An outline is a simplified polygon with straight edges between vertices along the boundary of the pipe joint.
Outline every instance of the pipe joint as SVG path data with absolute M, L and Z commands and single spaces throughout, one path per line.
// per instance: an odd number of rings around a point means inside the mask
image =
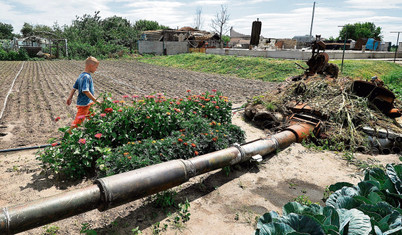
M 5 234 L 11 234 L 10 231 L 10 218 L 7 207 L 5 207 L 4 206 L 3 211 L 5 222 L 4 224 L 0 223 L 0 229 L 1 227 L 0 231 L 3 230 L 3 226 L 4 226 L 4 230 L 8 232 Z
M 241 147 L 241 145 L 237 143 L 235 143 L 231 146 L 236 147 L 240 154 L 235 158 L 235 159 L 231 161 L 231 165 L 241 162 L 246 158 L 246 153 L 243 147 Z

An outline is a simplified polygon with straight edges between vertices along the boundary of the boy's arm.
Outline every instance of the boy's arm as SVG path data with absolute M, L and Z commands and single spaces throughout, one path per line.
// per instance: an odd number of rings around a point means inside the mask
M 92 94 L 90 91 L 83 91 L 83 93 L 95 103 L 99 103 L 96 99 Z
M 76 90 L 76 89 L 73 88 L 70 92 L 68 99 L 67 99 L 66 103 L 68 106 L 72 103 L 72 99 Z

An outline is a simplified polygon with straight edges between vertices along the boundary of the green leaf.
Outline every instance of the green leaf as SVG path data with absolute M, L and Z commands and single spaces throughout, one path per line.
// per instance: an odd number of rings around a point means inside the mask
M 302 214 L 303 214 L 303 211 L 308 207 L 303 205 L 302 205 L 297 202 L 290 202 L 283 206 L 282 211 L 283 209 L 283 215 L 287 215 L 291 213 Z
M 353 187 L 353 184 L 346 182 L 340 182 L 330 185 L 328 189 L 333 192 L 334 192 L 338 190 L 343 188 L 344 186 L 349 187 Z
M 354 208 L 358 207 L 361 203 L 360 203 L 352 197 L 359 195 L 358 194 L 358 192 L 355 188 L 351 187 L 343 187 L 342 189 L 338 190 L 329 196 L 329 197 L 326 202 L 326 206 L 331 206 L 337 209 L 343 208 L 348 209 Z
M 283 223 L 279 223 L 273 222 L 272 223 L 264 224 L 259 228 L 255 231 L 255 235 L 286 235 L 290 233 L 296 231 L 288 225 Z
M 266 224 L 270 223 L 274 221 L 278 218 L 279 218 L 279 215 L 274 211 L 270 211 L 269 213 L 265 213 L 264 215 L 259 218 L 257 225 L 257 229 L 262 227 L 265 223 Z
M 341 234 L 343 233 L 345 228 L 348 228 L 348 235 L 363 235 L 367 234 L 368 235 L 372 229 L 370 219 L 370 217 L 366 215 L 362 212 L 356 209 L 349 209 L 351 210 L 343 209 L 339 209 L 337 210 L 340 217 L 340 226 L 339 230 Z
M 325 233 L 323 229 L 319 223 L 317 221 L 310 217 L 305 215 L 300 215 L 292 213 L 288 215 L 284 216 L 279 219 L 278 218 L 278 222 L 281 222 L 286 224 L 293 228 L 296 232 L 305 233 L 313 235 L 324 235 Z
M 396 190 L 401 196 L 402 192 L 402 182 L 394 168 L 391 164 L 387 164 L 386 168 L 386 172 L 389 178 L 392 182 L 393 183 Z

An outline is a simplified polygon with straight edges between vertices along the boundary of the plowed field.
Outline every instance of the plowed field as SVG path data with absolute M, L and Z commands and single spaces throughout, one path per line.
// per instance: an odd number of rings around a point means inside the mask
M 0 62 L 0 109 L 4 108 L 4 101 L 14 79 L 15 83 L 7 100 L 3 117 L 0 120 L 0 149 L 46 144 L 49 138 L 61 136 L 57 131 L 59 127 L 69 125 L 75 115 L 76 109 L 74 105 L 67 106 L 65 102 L 75 80 L 84 68 L 84 63 L 80 61 L 42 61 L 38 62 Z M 241 103 L 254 96 L 259 95 L 273 87 L 272 83 L 252 80 L 246 80 L 234 77 L 223 76 L 200 73 L 171 68 L 159 67 L 132 61 L 102 61 L 97 72 L 93 75 L 96 97 L 101 93 L 110 93 L 119 100 L 124 94 L 135 95 L 149 95 L 153 93 L 162 92 L 168 97 L 185 96 L 188 89 L 197 94 L 214 89 L 221 91 L 234 103 Z M 57 124 L 54 119 L 58 116 L 62 118 Z

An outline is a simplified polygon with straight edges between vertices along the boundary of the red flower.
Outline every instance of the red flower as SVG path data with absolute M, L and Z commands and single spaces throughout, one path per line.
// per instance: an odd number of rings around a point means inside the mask
M 215 138 L 211 139 L 215 142 L 217 141 L 217 138 Z
M 100 115 L 101 117 L 105 117 L 107 115 L 105 113 L 101 113 Z
M 209 95 L 210 98 L 214 98 L 216 96 L 212 95 Z
M 58 143 L 52 143 L 51 146 L 54 147 L 58 145 Z
M 150 119 L 150 116 L 147 116 L 146 119 Z
M 188 93 L 192 92 L 190 91 L 192 90 L 187 90 Z
M 179 137 L 178 142 L 182 142 L 184 141 L 180 138 Z
M 192 147 L 196 147 L 196 146 L 193 142 L 191 145 Z
M 215 106 L 216 109 L 219 109 L 219 106 Z
M 124 110 L 120 109 L 119 108 L 118 112 L 122 112 Z
M 119 103 L 121 101 L 117 100 L 114 100 L 113 103 Z
M 192 112 L 195 114 L 197 114 L 197 112 L 195 111 Z
M 217 89 L 212 89 L 212 92 L 217 92 Z
M 195 156 L 198 156 L 199 155 L 198 151 L 194 151 Z
M 56 122 L 60 120 L 60 117 L 56 117 L 55 120 Z
M 87 143 L 86 142 L 86 139 L 80 138 L 82 139 L 79 139 L 78 143 L 83 144 Z
M 111 108 L 106 108 L 104 111 L 107 113 L 112 113 L 113 111 L 113 109 Z
M 138 98 L 140 96 L 136 95 L 133 95 L 132 98 Z
M 123 95 L 123 98 L 129 98 L 129 95 Z
M 215 101 L 214 101 L 210 101 L 214 104 L 218 103 Z
M 102 135 L 101 133 L 97 133 L 96 135 L 95 133 L 95 137 L 99 139 L 103 136 Z
M 186 146 L 189 144 L 185 142 L 186 143 L 182 143 Z
M 175 103 L 178 105 L 182 104 L 178 101 L 178 102 Z

